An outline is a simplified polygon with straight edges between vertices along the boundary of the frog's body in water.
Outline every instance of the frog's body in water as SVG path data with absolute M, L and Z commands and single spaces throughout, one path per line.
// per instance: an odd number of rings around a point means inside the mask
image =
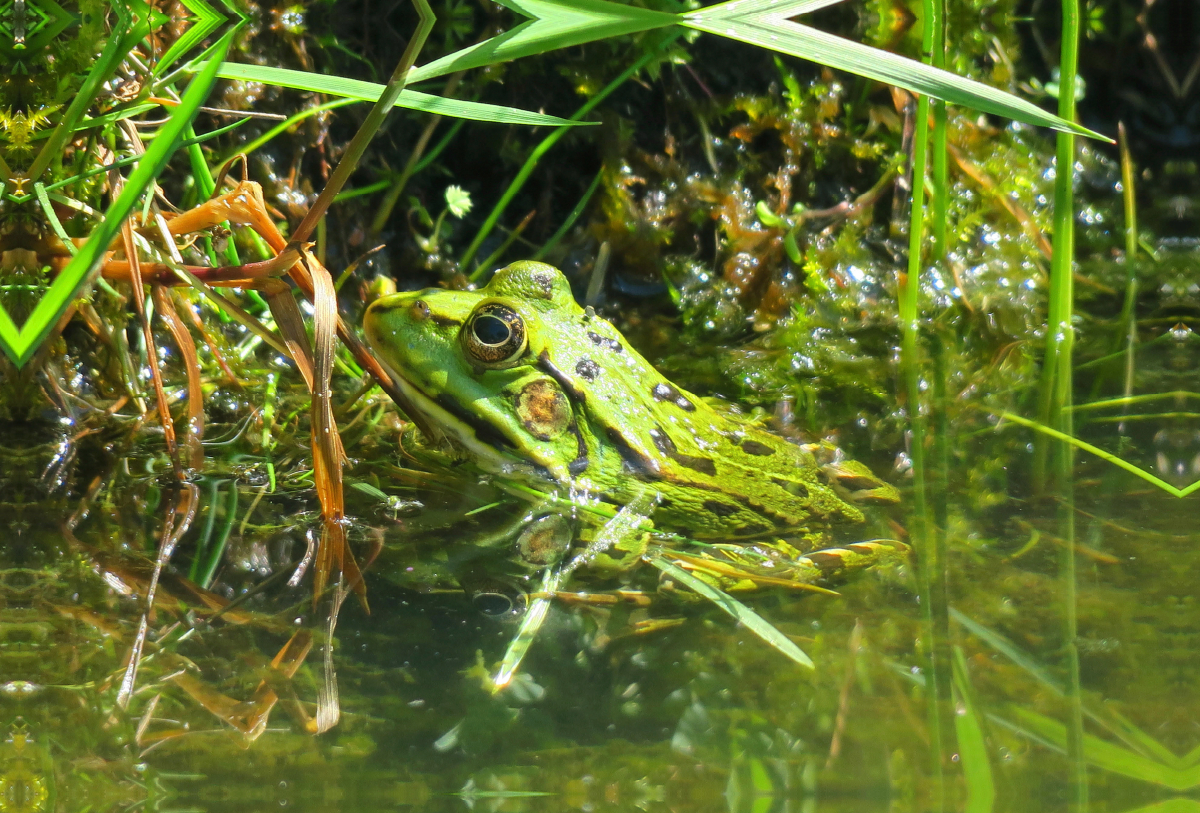
M 371 305 L 363 321 L 367 338 L 413 403 L 477 459 L 483 469 L 505 476 L 552 481 L 622 506 L 649 489 L 661 496 L 654 523 L 702 539 L 748 538 L 781 530 L 803 532 L 864 519 L 855 501 L 896 502 L 897 492 L 857 462 L 839 459 L 826 447 L 797 445 L 716 409 L 671 383 L 638 354 L 609 322 L 577 304 L 562 273 L 550 265 L 519 261 L 497 272 L 489 285 L 477 291 L 429 290 L 385 296 Z

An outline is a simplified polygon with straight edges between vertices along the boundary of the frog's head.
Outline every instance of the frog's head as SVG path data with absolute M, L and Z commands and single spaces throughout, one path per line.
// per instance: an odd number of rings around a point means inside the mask
M 552 350 L 574 342 L 575 328 L 586 316 L 575 302 L 565 277 L 555 267 L 535 262 L 518 262 L 498 271 L 488 285 L 477 291 L 424 290 L 384 296 L 368 307 L 363 324 L 367 340 L 408 396 L 425 414 L 495 469 L 521 459 L 538 465 L 562 479 L 579 453 L 581 442 L 571 398 L 546 362 Z

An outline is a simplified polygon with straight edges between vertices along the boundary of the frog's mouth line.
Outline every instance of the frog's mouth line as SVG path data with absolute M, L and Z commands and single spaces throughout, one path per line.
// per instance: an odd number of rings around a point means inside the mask
M 470 413 L 449 395 L 445 394 L 437 399 L 432 398 L 376 354 L 381 364 L 401 391 L 418 410 L 439 428 L 450 430 L 452 438 L 481 460 L 484 468 L 499 473 L 510 471 L 517 461 L 505 452 L 498 443 L 492 443 L 482 438 L 489 434 L 497 434 L 497 438 L 502 439 L 490 426 L 482 427 L 474 425 L 462 417 Z

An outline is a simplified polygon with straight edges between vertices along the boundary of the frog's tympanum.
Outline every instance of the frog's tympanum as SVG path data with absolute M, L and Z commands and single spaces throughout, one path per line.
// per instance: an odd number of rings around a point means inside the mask
M 575 303 L 567 280 L 557 268 L 536 262 L 517 262 L 497 272 L 488 286 L 476 291 L 428 290 L 384 296 L 369 307 L 364 322 L 366 337 L 410 400 L 491 473 L 505 477 L 553 482 L 621 506 L 650 489 L 660 494 L 654 524 L 700 539 L 731 541 L 780 532 L 807 532 L 863 519 L 857 502 L 896 502 L 897 492 L 859 463 L 841 458 L 831 446 L 794 444 L 714 407 L 671 383 L 633 349 L 609 322 Z

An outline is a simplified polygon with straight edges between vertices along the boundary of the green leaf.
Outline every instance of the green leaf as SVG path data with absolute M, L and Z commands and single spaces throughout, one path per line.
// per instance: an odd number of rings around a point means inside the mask
M 279 68 L 226 62 L 220 64 L 217 75 L 223 78 L 256 82 L 372 102 L 377 101 L 386 86 L 377 83 Z M 592 122 L 573 122 L 561 118 L 510 107 L 444 98 L 406 89 L 399 96 L 396 106 L 444 116 L 488 122 L 537 126 L 588 125 Z
M 497 0 L 510 9 L 533 19 L 509 31 L 415 69 L 410 75 L 409 82 L 417 82 L 446 74 L 507 61 L 548 51 L 664 27 L 682 21 L 679 15 L 655 11 L 599 0 Z
M 771 646 L 795 662 L 810 669 L 815 669 L 813 662 L 797 645 L 776 628 L 748 607 L 729 595 L 670 562 L 661 553 L 651 552 L 644 557 L 651 564 L 667 575 L 709 600 Z
M 786 3 L 767 12 L 744 14 L 740 0 L 728 2 L 687 13 L 682 22 L 684 26 L 730 38 L 818 63 L 975 109 L 1032 124 L 1106 140 L 1103 136 L 1067 121 L 1009 93 L 922 63 L 793 22 L 789 18 L 808 9 L 809 2 Z M 766 0 L 746 5 L 752 9 L 760 7 Z

